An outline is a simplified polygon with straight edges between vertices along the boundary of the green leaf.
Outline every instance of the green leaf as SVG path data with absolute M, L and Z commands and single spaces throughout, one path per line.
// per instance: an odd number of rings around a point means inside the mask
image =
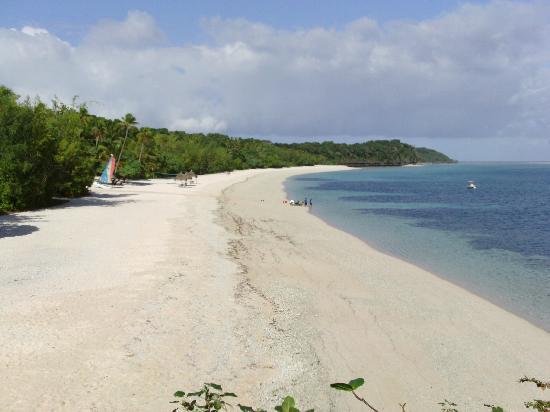
M 185 392 L 181 391 L 176 391 L 178 392 L 175 392 L 173 396 L 178 397 L 183 397 L 185 396 Z
M 222 386 L 214 383 L 206 383 L 205 385 L 213 388 L 217 390 L 222 390 Z
M 190 393 L 187 394 L 188 397 L 197 396 L 195 397 L 200 397 L 204 392 L 204 390 L 201 390 L 201 391 Z
M 345 383 L 334 383 L 329 386 L 337 390 L 346 391 L 353 391 L 353 387 L 349 384 Z
M 503 408 L 499 406 L 495 406 L 490 404 L 484 404 L 485 407 L 491 408 L 491 412 L 504 412 L 504 410 Z
M 351 381 L 350 379 L 349 384 L 352 388 L 354 390 L 362 386 L 364 383 L 365 382 L 363 378 L 357 378 L 352 380 Z
M 296 412 L 294 411 L 293 410 L 295 405 L 295 401 L 291 396 L 287 396 L 284 400 L 281 406 L 282 406 L 282 412 Z
M 276 406 L 275 409 L 278 412 L 299 412 L 295 407 L 295 400 L 290 396 L 285 397 L 285 398 L 280 406 Z
M 230 392 L 226 392 L 220 395 L 220 396 L 224 397 L 225 396 L 236 397 L 238 396 L 234 393 Z

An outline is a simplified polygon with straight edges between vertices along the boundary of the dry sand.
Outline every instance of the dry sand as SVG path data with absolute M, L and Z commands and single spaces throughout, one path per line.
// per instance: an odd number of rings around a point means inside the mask
M 366 410 L 348 395 L 328 389 L 328 383 L 364 376 L 368 382 L 362 393 L 382 411 L 397 411 L 399 402 L 407 402 L 408 411 L 437 411 L 436 402 L 446 398 L 459 402 L 461 411 L 481 411 L 483 402 L 500 402 L 511 411 L 524 410 L 521 403 L 541 393 L 515 382 L 523 375 L 550 378 L 550 335 L 519 318 L 419 268 L 376 251 L 358 239 L 325 224 L 302 208 L 283 205 L 282 181 L 292 174 L 333 170 L 328 167 L 246 171 L 199 177 L 198 185 L 186 189 L 166 181 L 141 182 L 112 190 L 94 189 L 94 195 L 55 208 L 0 217 L 0 410 L 169 411 L 172 392 L 196 388 L 204 381 L 214 381 L 239 394 L 241 401 L 271 408 L 283 394 L 292 393 L 302 406 L 313 406 L 319 411 Z

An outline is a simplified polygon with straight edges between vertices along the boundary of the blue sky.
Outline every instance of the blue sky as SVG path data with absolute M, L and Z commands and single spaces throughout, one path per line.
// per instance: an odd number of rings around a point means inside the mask
M 0 25 L 4 27 L 20 27 L 28 25 L 42 27 L 72 43 L 78 44 L 89 28 L 102 19 L 124 20 L 129 10 L 142 10 L 152 15 L 163 30 L 172 44 L 206 41 L 200 26 L 201 19 L 212 17 L 233 18 L 243 18 L 251 21 L 265 23 L 275 28 L 292 30 L 313 28 L 318 26 L 340 28 L 351 21 L 367 16 L 383 23 L 396 20 L 420 20 L 433 18 L 454 9 L 465 1 L 453 0 L 387 0 L 383 1 L 309 0 L 198 0 L 194 1 L 178 0 L 149 1 L 145 0 L 98 0 L 92 1 L 72 0 L 55 0 L 51 1 L 35 0 L 2 0 L 2 12 L 0 16 Z M 472 3 L 487 3 L 478 0 Z
M 117 118 L 130 111 L 135 114 L 142 125 L 174 129 L 266 138 L 279 141 L 330 140 L 352 142 L 378 138 L 398 138 L 413 144 L 433 147 L 461 160 L 550 160 L 550 2 L 543 0 L 432 0 L 340 1 L 314 0 L 247 1 L 243 0 L 189 1 L 44 1 L 0 0 L 0 82 L 23 96 L 39 96 L 47 102 L 55 96 L 69 102 L 76 94 L 94 113 Z

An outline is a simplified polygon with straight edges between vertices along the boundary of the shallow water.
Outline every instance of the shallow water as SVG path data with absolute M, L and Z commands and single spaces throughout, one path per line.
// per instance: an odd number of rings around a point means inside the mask
M 432 165 L 420 167 L 372 168 L 297 176 L 288 179 L 285 184 L 289 198 L 300 199 L 313 198 L 312 213 L 331 224 L 365 240 L 382 251 L 414 263 L 471 291 L 550 331 L 550 164 L 534 163 L 462 163 L 450 165 Z M 468 180 L 475 180 L 479 189 L 469 191 L 466 187 Z

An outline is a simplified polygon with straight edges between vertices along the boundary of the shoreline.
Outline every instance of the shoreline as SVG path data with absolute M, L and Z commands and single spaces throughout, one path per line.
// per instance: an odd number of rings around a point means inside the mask
M 346 230 L 315 214 L 308 208 L 308 213 L 321 221 L 335 230 L 345 233 L 364 243 L 368 247 L 380 253 L 400 261 L 411 265 L 431 274 L 431 275 L 462 289 L 467 293 L 472 294 L 481 299 L 505 311 L 511 315 L 520 319 L 528 323 L 534 327 L 550 334 L 550 330 L 548 330 L 543 326 L 517 313 L 503 305 L 499 304 L 489 297 L 485 296 L 464 284 L 459 283 L 455 281 L 441 272 L 436 271 L 424 266 L 420 263 L 415 261 L 393 253 L 372 243 L 367 239 L 365 239 Z M 285 193 L 288 198 L 288 193 L 285 189 Z
M 272 195 L 269 200 L 272 219 L 259 212 L 266 205 L 254 205 L 249 199 L 241 201 L 241 210 L 231 209 L 244 222 L 248 220 L 253 227 L 252 232 L 276 233 L 284 230 L 289 222 L 295 230 L 306 229 L 310 233 L 320 230 L 324 235 L 322 239 L 315 239 L 316 244 L 324 251 L 321 255 L 302 253 L 291 245 L 286 252 L 292 256 L 297 255 L 311 266 L 319 265 L 325 255 L 345 255 L 346 260 L 358 258 L 341 252 L 341 244 L 352 245 L 357 254 L 368 254 L 370 259 L 384 261 L 383 265 L 376 267 L 374 263 L 362 273 L 341 263 L 335 266 L 353 277 L 354 288 L 344 288 L 343 295 L 359 290 L 391 297 L 398 295 L 404 304 L 393 308 L 395 319 L 389 319 L 382 327 L 376 319 L 385 315 L 384 303 L 373 301 L 368 305 L 360 305 L 373 317 L 363 316 L 365 331 L 352 338 L 360 342 L 379 346 L 378 337 L 370 336 L 368 329 L 379 329 L 396 352 L 381 364 L 375 359 L 369 360 L 383 369 L 394 363 L 393 374 L 360 371 L 357 365 L 366 355 L 348 355 L 354 360 L 340 365 L 333 364 L 326 352 L 330 345 L 325 341 L 330 339 L 334 351 L 338 353 L 346 344 L 335 338 L 313 337 L 322 341 L 323 351 L 314 351 L 319 357 L 321 375 L 335 373 L 337 365 L 343 370 L 349 370 L 348 374 L 333 376 L 332 381 L 363 376 L 375 386 L 367 386 L 368 392 L 373 391 L 380 396 L 371 395 L 374 403 L 384 407 L 404 401 L 414 410 L 435 410 L 434 405 L 443 398 L 452 399 L 460 405 L 460 410 L 477 410 L 482 408 L 484 402 L 502 403 L 505 408 L 522 408 L 522 401 L 538 394 L 515 383 L 521 376 L 539 372 L 546 376 L 550 374 L 550 358 L 544 348 L 550 344 L 550 336 L 543 329 L 446 279 L 403 260 L 372 247 L 366 241 L 344 231 L 301 208 L 292 208 L 275 205 L 277 195 Z M 245 235 L 239 235 L 240 242 L 248 243 L 244 255 L 237 258 L 241 263 L 249 261 L 248 272 L 253 272 L 256 265 L 264 267 L 267 271 L 271 267 L 263 262 L 268 254 L 277 255 L 276 245 L 259 246 L 270 241 L 264 236 L 255 236 L 244 231 Z M 252 178 L 246 183 L 229 187 L 225 192 L 234 192 L 233 197 L 243 198 L 268 186 L 279 186 L 279 197 L 285 198 L 284 180 L 290 176 L 307 173 L 286 173 L 278 179 L 261 176 Z M 293 271 L 302 273 L 287 286 L 292 289 L 304 282 L 317 293 L 321 293 L 314 280 L 316 275 L 329 278 L 332 285 L 336 281 L 331 274 L 318 269 L 312 273 L 302 266 Z M 251 281 L 266 296 L 270 296 L 270 283 L 258 268 Z M 406 283 L 412 293 L 431 302 L 441 315 L 434 315 L 427 302 L 412 304 L 407 300 L 416 300 L 403 294 L 403 289 L 398 282 Z M 330 318 L 327 313 L 317 314 L 313 323 L 314 335 L 324 328 L 339 328 L 337 323 L 322 323 L 322 328 L 317 319 Z M 389 271 L 399 272 L 388 279 L 377 273 L 375 282 L 360 277 L 373 271 Z M 430 331 L 428 340 L 402 330 L 406 327 Z M 414 382 L 422 381 L 430 390 L 415 387 L 398 375 L 408 375 L 412 373 Z M 322 398 L 326 405 L 341 397 L 325 392 L 321 396 L 317 393 L 318 399 Z M 500 375 L 500 382 L 483 382 L 482 376 L 492 369 L 491 376 Z M 477 370 L 477 379 L 468 378 L 462 362 Z M 426 285 L 420 287 L 404 277 L 413 272 L 415 277 Z M 449 352 L 463 353 L 465 347 L 469 349 L 458 358 L 447 359 L 448 365 L 441 361 L 450 356 Z M 419 361 L 414 361 L 407 372 L 402 371 L 405 364 L 417 358 L 422 360 L 423 366 L 418 368 Z M 523 334 L 526 340 L 533 340 L 532 347 L 513 337 L 517 334 Z M 432 296 L 443 293 L 455 301 L 450 308 L 448 301 Z M 397 392 L 384 386 L 390 382 L 403 391 L 400 396 Z M 314 400 L 307 388 L 303 388 L 301 398 Z M 245 190 L 244 185 L 252 186 L 254 180 L 264 180 L 264 184 L 256 184 L 254 189 Z M 275 390 L 279 395 L 290 389 L 281 381 L 279 390 Z M 323 247 L 322 243 L 330 244 L 329 238 L 336 238 L 341 242 Z M 290 240 L 304 248 L 307 243 L 298 242 L 290 235 Z M 356 406 L 353 402 L 344 404 L 350 410 L 355 410 Z M 502 345 L 495 341 L 496 334 L 507 343 Z M 404 364 L 399 366 L 394 364 L 396 358 L 404 360 Z M 448 349 L 443 350 L 437 346 L 429 349 L 436 342 Z M 353 307 L 353 299 L 367 299 L 355 297 L 345 304 Z M 357 307 L 352 309 L 355 317 L 360 312 Z M 491 337 L 486 334 L 495 329 L 495 336 Z M 276 213 L 283 215 L 282 221 L 277 218 Z M 274 258 L 280 264 L 282 255 Z M 343 303 L 333 299 L 334 306 Z M 532 372 L 525 370 L 528 363 L 531 367 Z M 412 352 L 406 345 L 416 347 Z M 538 353 L 537 357 L 532 357 L 532 351 Z M 446 367 L 446 371 L 439 373 L 439 369 Z M 308 218 L 308 224 L 299 225 Z M 422 323 L 432 319 L 428 326 Z M 319 306 L 319 300 L 311 298 Z M 459 336 L 462 328 L 465 336 Z M 426 375 L 432 375 L 432 379 L 426 379 Z M 509 380 L 501 379 L 506 374 Z M 462 376 L 454 377 L 459 371 Z M 427 293 L 424 288 L 433 289 Z M 416 310 L 420 314 L 410 314 Z M 492 353 L 487 353 L 489 345 Z M 291 328 L 296 335 L 298 330 Z M 405 346 L 397 345 L 398 341 Z
M 531 320 L 516 313 L 510 309 L 502 305 L 466 286 L 456 282 L 439 272 L 435 271 L 423 266 L 419 263 L 397 255 L 380 247 L 375 246 L 367 240 L 353 234 L 313 214 L 311 214 L 335 230 L 343 232 L 351 236 L 364 243 L 368 247 L 380 253 L 402 262 L 416 267 L 445 282 L 447 282 L 461 289 L 466 293 L 471 294 L 482 300 L 487 302 L 513 316 L 546 333 L 550 334 L 550 330 L 547 330 L 542 326 Z
M 353 399 L 328 387 L 329 383 L 365 376 L 367 383 L 361 391 L 380 410 L 398 409 L 397 402 L 406 402 L 410 412 L 438 410 L 436 403 L 445 398 L 458 402 L 461 410 L 482 410 L 482 402 L 500 403 L 513 411 L 540 392 L 515 381 L 525 374 L 545 379 L 550 373 L 549 334 L 435 275 L 370 248 L 365 242 L 331 226 L 302 208 L 283 206 L 285 177 L 337 169 L 331 166 L 278 169 L 261 169 L 200 176 L 198 184 L 184 189 L 168 179 L 134 182 L 116 190 L 95 190 L 91 195 L 54 208 L 0 217 L 10 230 L 0 233 L 0 347 L 1 373 L 11 378 L 0 390 L 6 409 L 138 411 L 167 410 L 175 390 L 194 391 L 204 382 L 215 382 L 239 395 L 239 403 L 270 408 L 286 394 L 294 395 L 300 408 L 311 407 L 321 411 L 365 410 Z
M 378 246 L 375 241 L 349 231 L 335 223 L 332 223 L 329 219 L 325 219 L 308 208 L 308 212 L 336 230 L 342 231 L 365 243 L 369 247 L 381 253 L 415 266 L 439 278 L 465 290 L 465 291 L 491 303 L 494 305 L 540 329 L 550 334 L 550 325 L 539 319 L 534 315 L 529 316 L 529 313 L 524 310 L 520 307 L 514 309 L 514 306 L 508 306 L 506 301 L 502 302 L 498 295 L 485 294 L 476 290 L 475 283 L 470 283 L 455 276 L 449 276 L 445 270 L 437 270 L 429 265 L 405 256 L 400 255 L 382 246 Z M 286 194 L 290 198 L 288 190 L 287 179 L 282 183 Z M 515 162 L 518 163 L 533 163 L 531 162 Z M 347 169 L 353 171 L 354 168 Z M 300 175 L 292 175 L 295 177 Z

